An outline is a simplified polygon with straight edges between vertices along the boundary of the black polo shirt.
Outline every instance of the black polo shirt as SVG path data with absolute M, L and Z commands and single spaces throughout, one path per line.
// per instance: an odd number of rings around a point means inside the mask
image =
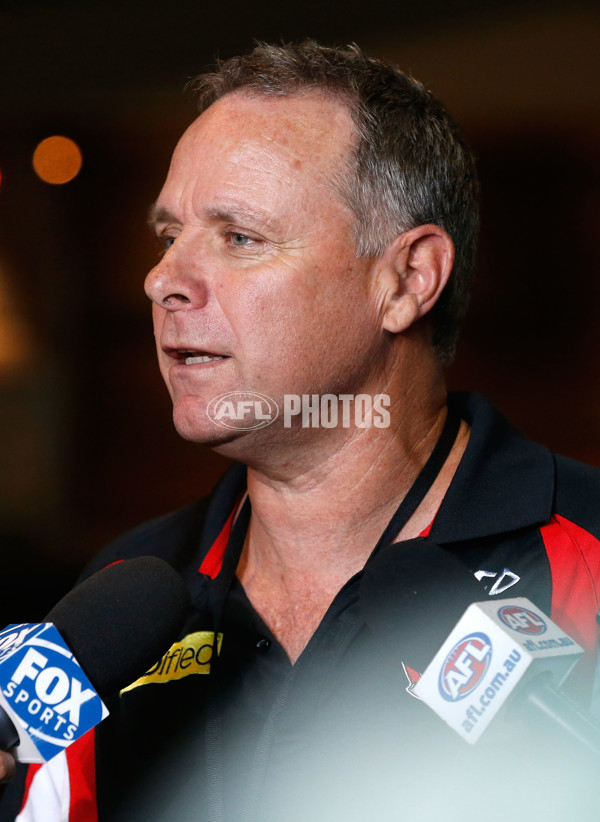
M 412 694 L 411 687 L 452 625 L 442 584 L 412 615 L 407 608 L 405 576 L 397 560 L 406 543 L 382 547 L 341 590 L 294 667 L 253 608 L 227 562 L 239 553 L 249 513 L 247 501 L 234 522 L 245 491 L 245 468 L 234 465 L 209 500 L 140 527 L 112 544 L 90 566 L 89 573 L 119 559 L 148 554 L 160 555 L 180 571 L 191 593 L 192 606 L 180 640 L 158 679 L 138 683 L 113 701 L 111 717 L 96 731 L 98 818 L 274 822 L 281 820 L 428 819 L 444 818 L 444 801 L 460 788 L 462 806 L 478 812 L 449 818 L 480 818 L 483 801 L 487 819 L 505 819 L 507 811 L 487 802 L 490 774 L 503 789 L 519 787 L 519 803 L 528 792 L 548 809 L 562 801 L 563 771 L 550 745 L 545 749 L 517 724 L 507 743 L 467 746 Z M 528 596 L 590 650 L 595 645 L 600 571 L 600 471 L 560 458 L 517 434 L 485 400 L 473 395 L 454 395 L 449 401 L 472 428 L 468 446 L 429 532 L 429 538 L 480 580 L 481 596 Z M 578 794 L 588 804 L 586 762 L 577 771 Z M 202 664 L 193 668 L 186 643 L 196 642 Z M 524 774 L 527 747 L 538 767 Z M 220 653 L 209 647 L 216 629 Z M 441 575 L 431 568 L 432 581 L 438 583 Z M 431 569 L 424 559 L 424 579 Z M 511 758 L 520 765 L 515 776 Z

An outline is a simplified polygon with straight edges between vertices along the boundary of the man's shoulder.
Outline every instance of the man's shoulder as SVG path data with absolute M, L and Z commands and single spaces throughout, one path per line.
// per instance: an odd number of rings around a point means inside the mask
M 197 565 L 213 544 L 246 487 L 246 468 L 234 462 L 221 478 L 211 495 L 174 512 L 146 522 L 127 532 L 106 546 L 85 568 L 83 578 L 113 563 L 130 558 L 150 555 L 162 558 L 176 569 L 183 572 L 193 563 Z
M 556 474 L 555 511 L 559 515 L 585 529 L 600 539 L 600 468 L 559 455 L 555 455 Z
M 84 573 L 86 577 L 114 562 L 141 556 L 158 556 L 181 571 L 191 559 L 197 555 L 199 538 L 206 520 L 210 498 L 205 498 L 176 511 L 145 522 L 118 537 L 98 553 L 86 567 Z

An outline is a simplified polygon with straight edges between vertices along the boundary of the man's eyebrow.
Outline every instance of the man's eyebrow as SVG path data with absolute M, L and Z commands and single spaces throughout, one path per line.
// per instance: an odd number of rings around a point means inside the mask
M 154 228 L 158 223 L 178 222 L 174 215 L 167 209 L 155 203 L 149 208 L 147 220 L 149 227 Z
M 232 205 L 230 206 L 216 206 L 205 210 L 204 215 L 207 220 L 217 222 L 237 222 L 242 220 L 260 221 L 271 227 L 277 224 L 272 215 L 265 211 L 244 206 Z M 180 220 L 168 209 L 155 203 L 150 207 L 147 221 L 150 227 L 154 228 L 157 224 L 174 223 L 179 224 Z
M 208 220 L 219 222 L 236 222 L 248 220 L 253 221 L 260 222 L 272 227 L 275 223 L 273 215 L 263 210 L 254 208 L 244 205 L 230 204 L 232 205 L 218 206 L 206 209 L 205 215 Z

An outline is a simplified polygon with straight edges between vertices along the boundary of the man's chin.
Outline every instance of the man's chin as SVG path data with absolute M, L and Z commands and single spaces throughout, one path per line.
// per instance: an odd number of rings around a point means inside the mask
M 190 424 L 188 420 L 180 421 L 174 414 L 174 423 L 176 431 L 183 439 L 213 448 L 229 443 L 236 440 L 246 432 L 239 430 L 229 429 L 217 426 L 208 419 L 203 420 L 201 424 L 197 423 Z
M 178 434 L 184 439 L 218 449 L 232 443 L 243 442 L 249 444 L 257 439 L 256 435 L 277 419 L 279 409 L 275 402 L 264 396 L 250 392 L 229 392 L 219 396 L 207 404 L 194 396 L 182 397 L 174 402 L 173 411 L 173 421 Z
M 179 435 L 184 439 L 207 447 L 216 453 L 229 459 L 249 465 L 256 465 L 263 464 L 265 460 L 270 460 L 278 450 L 276 426 L 265 429 L 244 429 L 240 428 L 232 429 L 217 426 L 209 420 L 203 421 L 202 425 L 192 425 L 175 419 L 175 427 Z

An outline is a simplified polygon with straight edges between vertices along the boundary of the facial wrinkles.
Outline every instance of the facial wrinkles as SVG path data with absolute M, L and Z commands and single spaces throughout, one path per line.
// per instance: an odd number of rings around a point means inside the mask
M 173 337 L 177 330 L 183 338 L 194 337 L 225 342 L 228 349 L 236 349 L 243 340 L 245 332 L 238 315 L 239 305 L 243 303 L 248 309 L 269 312 L 271 320 L 275 325 L 282 323 L 282 336 L 285 332 L 284 324 L 301 304 L 313 304 L 322 286 L 319 281 L 330 273 L 320 266 L 324 243 L 317 243 L 317 237 L 303 240 L 284 240 L 272 254 L 259 253 L 256 258 L 233 260 L 235 267 L 248 269 L 257 264 L 262 276 L 255 278 L 245 276 L 234 283 L 238 298 L 233 304 L 227 297 L 232 278 L 231 261 L 226 258 L 222 261 L 213 258 L 208 266 L 203 265 L 203 287 L 207 289 L 206 300 L 197 311 L 175 312 L 170 325 Z M 196 245 L 209 241 L 210 232 L 201 227 L 194 227 L 193 241 L 187 236 L 181 240 Z M 348 250 L 340 246 L 332 249 L 332 259 L 338 259 Z M 329 236 L 326 232 L 324 240 L 328 247 L 336 245 L 335 235 Z M 287 289 L 290 282 L 295 283 L 292 303 Z M 336 309 L 324 306 L 325 318 Z M 187 272 L 193 278 L 193 268 Z M 348 271 L 349 280 L 354 275 Z
M 323 200 L 328 192 L 320 192 L 317 184 L 312 180 L 298 180 L 281 158 L 271 155 L 261 147 L 248 147 L 245 151 L 231 157 L 224 182 L 220 183 L 217 190 L 211 186 L 212 180 L 199 178 L 193 190 L 183 193 L 184 208 L 188 208 L 194 213 L 185 219 L 185 224 L 200 226 L 207 224 L 207 212 L 228 211 L 241 211 L 239 218 L 232 220 L 241 228 L 256 231 L 269 242 L 282 247 L 303 246 L 320 238 L 322 221 L 315 218 L 324 207 Z M 254 204 L 259 204 L 264 216 L 254 217 L 252 213 Z M 344 208 L 340 205 L 338 209 L 343 217 Z M 249 212 L 248 216 L 243 215 L 245 210 Z
M 196 225 L 203 217 L 203 206 L 210 195 L 256 202 L 272 213 L 274 223 L 284 222 L 282 238 L 289 241 L 298 240 L 298 231 L 290 233 L 291 223 L 297 225 L 301 216 L 302 228 L 308 231 L 319 227 L 314 218 L 314 210 L 324 198 L 350 223 L 353 217 L 335 192 L 334 179 L 336 167 L 341 167 L 350 141 L 346 137 L 348 115 L 343 111 L 327 109 L 327 129 L 317 125 L 319 118 L 301 110 L 294 116 L 272 116 L 261 108 L 247 112 L 244 107 L 256 102 L 243 97 L 237 100 L 225 98 L 206 112 L 191 126 L 176 150 L 165 192 L 171 196 L 184 224 Z M 186 181 L 178 193 L 176 184 L 170 186 L 173 176 Z M 293 214 L 281 207 L 284 201 L 295 204 Z M 297 195 L 296 199 L 288 197 L 290 187 Z M 317 104 L 314 108 L 317 114 L 322 108 Z M 218 191 L 210 191 L 218 183 Z M 215 118 L 220 128 L 215 128 Z
M 258 347 L 253 323 L 259 318 L 279 341 L 279 351 L 305 361 L 307 339 L 289 332 L 301 327 L 314 339 L 327 336 L 327 325 L 331 319 L 333 328 L 341 299 L 363 304 L 368 301 L 368 289 L 363 279 L 365 272 L 355 259 L 351 228 L 352 218 L 347 208 L 339 199 L 332 181 L 348 140 L 331 141 L 335 126 L 329 115 L 325 122 L 332 129 L 314 128 L 308 115 L 274 130 L 272 117 L 248 117 L 252 133 L 241 138 L 235 127 L 248 125 L 243 114 L 234 109 L 211 124 L 208 119 L 196 121 L 179 145 L 159 204 L 170 210 L 181 222 L 182 234 L 165 258 L 165 265 L 178 254 L 177 242 L 189 245 L 190 265 L 195 266 L 194 249 L 202 251 L 217 228 L 208 216 L 220 208 L 225 211 L 229 205 L 266 210 L 262 225 L 249 225 L 274 245 L 274 254 L 257 255 L 257 277 L 251 271 L 255 258 L 210 256 L 197 270 L 208 280 L 206 302 L 199 310 L 176 311 L 165 321 L 164 334 L 227 346 L 235 353 Z M 253 352 L 255 375 L 272 368 L 272 363 L 264 362 Z M 350 334 L 356 350 L 366 345 L 361 334 Z M 247 265 L 248 276 L 236 279 L 234 269 Z M 329 344 L 322 347 L 320 356 L 329 360 Z M 305 310 L 319 301 L 319 312 Z M 253 315 L 249 324 L 246 315 Z
M 289 321 L 290 316 L 315 300 L 322 287 L 318 281 L 321 276 L 327 276 L 327 272 L 322 272 L 313 258 L 298 246 L 292 249 L 281 250 L 269 257 L 259 255 L 258 260 L 235 261 L 237 271 L 232 270 L 231 261 L 211 258 L 209 263 L 199 263 L 199 271 L 194 271 L 192 259 L 185 275 L 193 283 L 197 276 L 200 283 L 192 287 L 205 290 L 206 296 L 197 306 L 182 311 L 166 312 L 160 308 L 155 310 L 164 313 L 161 340 L 164 345 L 175 345 L 174 340 L 181 339 L 219 342 L 219 352 L 225 353 L 237 349 L 246 339 L 245 318 L 259 313 L 268 318 L 275 325 Z M 194 245 L 205 241 L 206 230 L 200 228 L 200 237 L 194 237 Z M 252 265 L 257 265 L 257 277 L 252 274 Z M 244 272 L 243 276 L 236 276 L 241 268 Z

